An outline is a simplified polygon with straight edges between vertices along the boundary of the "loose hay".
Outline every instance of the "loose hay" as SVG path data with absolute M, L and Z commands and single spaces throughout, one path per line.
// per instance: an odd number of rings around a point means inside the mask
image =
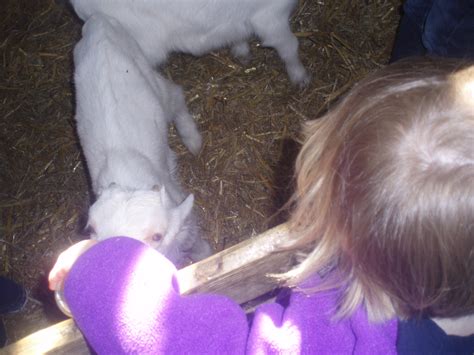
M 274 50 L 263 48 L 255 41 L 251 45 L 253 58 L 246 66 L 233 59 L 227 50 L 218 51 L 200 58 L 184 55 L 173 55 L 163 70 L 171 79 L 184 87 L 190 111 L 194 114 L 204 138 L 204 148 L 197 159 L 187 152 L 172 128 L 170 135 L 172 144 L 179 156 L 179 174 L 187 190 L 195 194 L 197 212 L 203 232 L 217 252 L 279 223 L 285 215 L 274 216 L 290 193 L 292 163 L 298 147 L 293 142 L 297 137 L 301 122 L 319 115 L 326 110 L 329 104 L 369 71 L 386 64 L 398 21 L 399 0 L 360 1 L 346 0 L 333 1 L 301 0 L 291 26 L 299 38 L 302 61 L 314 77 L 311 85 L 302 91 L 291 87 L 282 63 Z M 2 4 L 4 16 L 0 20 L 0 195 L 1 220 L 0 259 L 1 273 L 9 276 L 26 286 L 31 296 L 25 311 L 7 318 L 10 341 L 16 340 L 59 319 L 45 282 L 46 275 L 59 252 L 82 238 L 78 231 L 90 200 L 87 176 L 74 130 L 71 52 L 80 35 L 81 23 L 60 0 L 7 0 Z

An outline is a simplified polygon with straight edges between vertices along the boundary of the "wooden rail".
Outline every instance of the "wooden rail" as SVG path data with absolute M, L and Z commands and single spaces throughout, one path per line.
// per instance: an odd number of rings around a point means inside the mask
M 279 286 L 265 275 L 270 273 L 287 271 L 294 263 L 291 251 L 276 252 L 279 243 L 287 241 L 290 237 L 286 225 L 282 224 L 261 234 L 178 271 L 178 278 L 181 294 L 185 295 L 195 293 L 215 293 L 225 295 L 233 299 L 240 304 L 247 302 L 267 293 Z M 71 318 L 34 333 L 0 350 L 1 354 L 90 354 L 85 340 Z

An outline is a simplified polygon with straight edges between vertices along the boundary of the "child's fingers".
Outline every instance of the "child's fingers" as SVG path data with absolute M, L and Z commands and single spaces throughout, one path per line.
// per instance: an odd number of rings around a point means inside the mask
M 73 245 L 64 251 L 59 255 L 57 260 L 55 264 L 51 270 L 48 277 L 49 289 L 53 291 L 60 290 L 67 275 L 70 270 L 75 262 L 79 257 L 83 253 L 98 242 L 94 240 L 83 240 Z

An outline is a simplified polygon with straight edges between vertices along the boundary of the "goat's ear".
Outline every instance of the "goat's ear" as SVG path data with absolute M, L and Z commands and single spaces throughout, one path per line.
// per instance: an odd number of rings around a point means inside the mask
M 159 190 L 160 196 L 163 206 L 168 207 L 170 207 L 174 205 L 172 200 L 168 194 L 168 193 L 163 185 Z
M 175 208 L 173 212 L 180 220 L 184 220 L 191 212 L 193 205 L 194 201 L 194 197 L 192 193 L 186 197 L 186 198 L 180 205 Z

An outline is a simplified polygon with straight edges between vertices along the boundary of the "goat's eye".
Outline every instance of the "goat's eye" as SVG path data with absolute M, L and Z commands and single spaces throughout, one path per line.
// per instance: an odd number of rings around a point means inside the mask
M 154 235 L 153 233 L 152 240 L 156 242 L 157 242 L 162 240 L 163 236 L 161 233 L 155 233 Z

